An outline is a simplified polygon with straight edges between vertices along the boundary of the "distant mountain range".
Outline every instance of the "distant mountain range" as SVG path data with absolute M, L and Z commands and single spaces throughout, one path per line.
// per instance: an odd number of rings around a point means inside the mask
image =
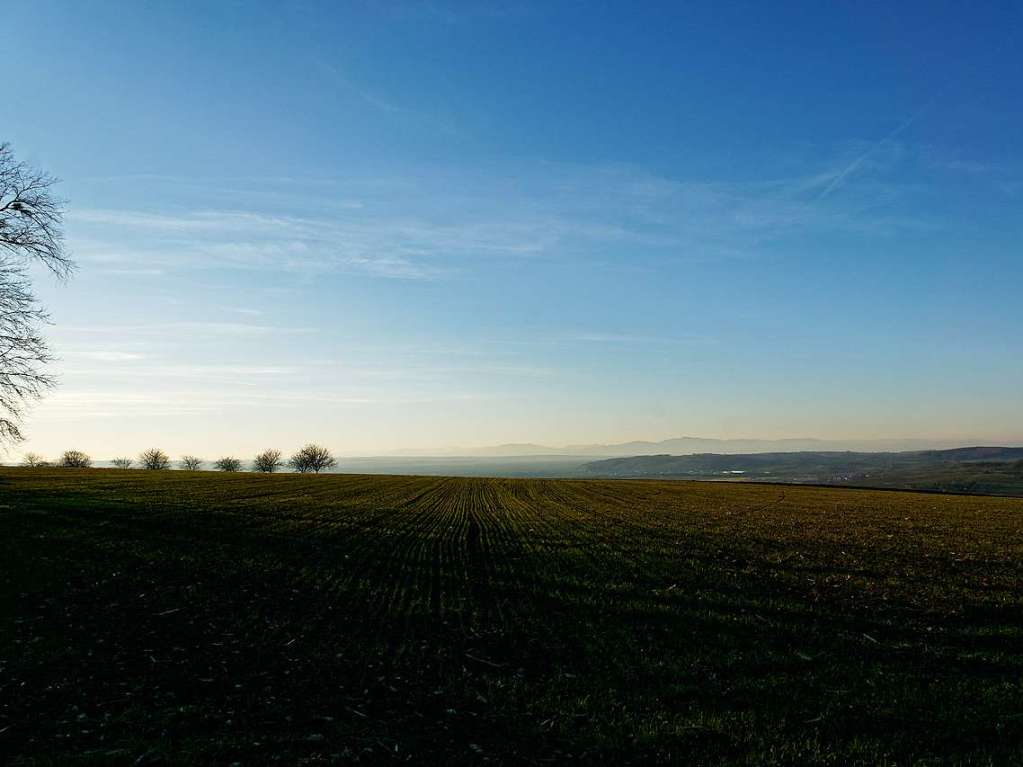
M 383 455 L 398 457 L 485 457 L 489 458 L 523 456 L 579 456 L 622 457 L 660 454 L 683 455 L 711 453 L 728 455 L 810 451 L 819 452 L 843 451 L 896 452 L 949 449 L 961 446 L 964 440 L 887 439 L 881 440 L 830 440 L 803 438 L 771 440 L 749 439 L 719 439 L 684 436 L 660 441 L 635 441 L 613 444 L 588 444 L 554 447 L 532 443 L 517 443 L 470 448 L 459 447 L 425 450 L 406 449 L 389 452 Z

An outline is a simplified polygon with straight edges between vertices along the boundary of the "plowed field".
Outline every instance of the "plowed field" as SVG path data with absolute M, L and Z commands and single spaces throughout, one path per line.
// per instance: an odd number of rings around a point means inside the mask
M 0 473 L 0 756 L 19 764 L 682 764 L 1023 764 L 1023 500 L 801 487 L 646 481 L 583 481 L 4 469 Z

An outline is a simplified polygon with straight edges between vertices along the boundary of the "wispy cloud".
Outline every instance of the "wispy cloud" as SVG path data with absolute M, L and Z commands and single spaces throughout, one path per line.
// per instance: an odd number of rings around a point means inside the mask
M 839 188 L 854 173 L 859 169 L 884 146 L 891 142 L 916 122 L 929 107 L 929 103 L 916 111 L 889 133 L 869 146 L 867 150 L 855 157 L 850 163 L 840 170 L 820 192 L 817 199 L 823 199 Z
M 127 362 L 145 359 L 146 355 L 137 353 L 118 351 L 71 351 L 64 354 L 69 357 L 104 362 Z
M 252 208 L 164 207 L 161 212 L 113 209 L 75 209 L 69 216 L 69 233 L 80 259 L 103 264 L 105 270 L 125 273 L 166 272 L 185 269 L 236 269 L 309 273 L 352 272 L 393 279 L 434 280 L 497 261 L 556 260 L 594 264 L 617 259 L 626 248 L 633 263 L 662 259 L 697 261 L 757 257 L 764 247 L 791 237 L 841 232 L 865 235 L 883 234 L 900 225 L 897 217 L 880 214 L 897 189 L 870 183 L 866 170 L 895 160 L 883 148 L 895 148 L 895 139 L 919 113 L 835 171 L 820 170 L 800 176 L 745 182 L 683 181 L 655 176 L 627 166 L 594 167 L 540 164 L 510 174 L 496 170 L 454 174 L 437 170 L 391 179 L 334 180 L 267 211 L 261 193 L 235 195 L 237 205 L 251 204 Z M 854 191 L 832 200 L 835 190 L 850 183 L 857 177 Z
M 72 334 L 107 335 L 120 338 L 127 336 L 161 336 L 188 337 L 192 335 L 261 336 L 275 334 L 302 334 L 315 332 L 315 328 L 295 327 L 281 327 L 240 323 L 196 321 L 191 321 L 143 324 L 65 326 L 61 328 L 61 333 Z
M 328 407 L 401 406 L 492 399 L 492 394 L 453 390 L 448 392 L 418 396 L 414 395 L 388 394 L 366 396 L 316 392 L 232 390 L 229 394 L 194 388 L 172 388 L 153 393 L 142 393 L 113 388 L 93 391 L 58 391 L 36 409 L 33 420 L 40 423 L 85 419 L 169 418 L 196 415 L 218 414 L 239 410 L 257 411 L 306 409 L 311 406 Z
M 557 337 L 553 340 L 558 342 L 575 343 L 610 344 L 633 345 L 698 345 L 716 343 L 715 339 L 702 336 L 667 336 L 641 335 L 625 333 L 590 332 L 588 333 L 572 333 Z
M 406 121 L 410 121 L 450 136 L 462 134 L 451 119 L 436 113 L 414 108 L 397 102 L 393 97 L 386 95 L 378 88 L 372 88 L 360 82 L 340 69 L 320 59 L 316 59 L 310 65 L 318 70 L 324 82 L 326 92 L 334 91 L 354 95 L 360 102 L 388 115 L 397 116 Z

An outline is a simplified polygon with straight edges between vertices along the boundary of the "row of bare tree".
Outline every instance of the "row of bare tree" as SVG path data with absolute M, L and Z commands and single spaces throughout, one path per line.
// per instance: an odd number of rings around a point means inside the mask
M 307 444 L 288 459 L 284 459 L 281 451 L 274 449 L 266 450 L 254 457 L 250 469 L 255 472 L 272 473 L 286 467 L 298 473 L 317 473 L 336 466 L 338 462 L 325 447 L 313 444 Z M 117 457 L 111 462 L 115 468 L 123 469 L 139 468 L 149 470 L 167 470 L 172 468 L 172 460 L 163 450 L 152 448 L 141 453 L 137 460 L 129 457 Z M 68 468 L 88 468 L 92 466 L 92 458 L 81 450 L 68 450 L 63 453 L 58 461 L 52 462 L 34 453 L 27 453 L 21 465 L 30 467 L 57 466 Z M 226 455 L 211 463 L 219 471 L 233 472 L 242 471 L 242 459 Z M 185 455 L 177 462 L 181 470 L 196 471 L 202 470 L 206 462 L 202 459 L 191 455 Z

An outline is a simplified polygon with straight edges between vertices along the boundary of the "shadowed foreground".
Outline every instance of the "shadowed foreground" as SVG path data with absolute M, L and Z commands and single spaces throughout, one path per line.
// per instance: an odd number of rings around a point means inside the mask
M 1023 500 L 797 487 L 630 481 L 579 481 L 3 469 L 0 479 L 0 753 L 18 764 L 189 764 L 462 763 L 1023 764 Z

